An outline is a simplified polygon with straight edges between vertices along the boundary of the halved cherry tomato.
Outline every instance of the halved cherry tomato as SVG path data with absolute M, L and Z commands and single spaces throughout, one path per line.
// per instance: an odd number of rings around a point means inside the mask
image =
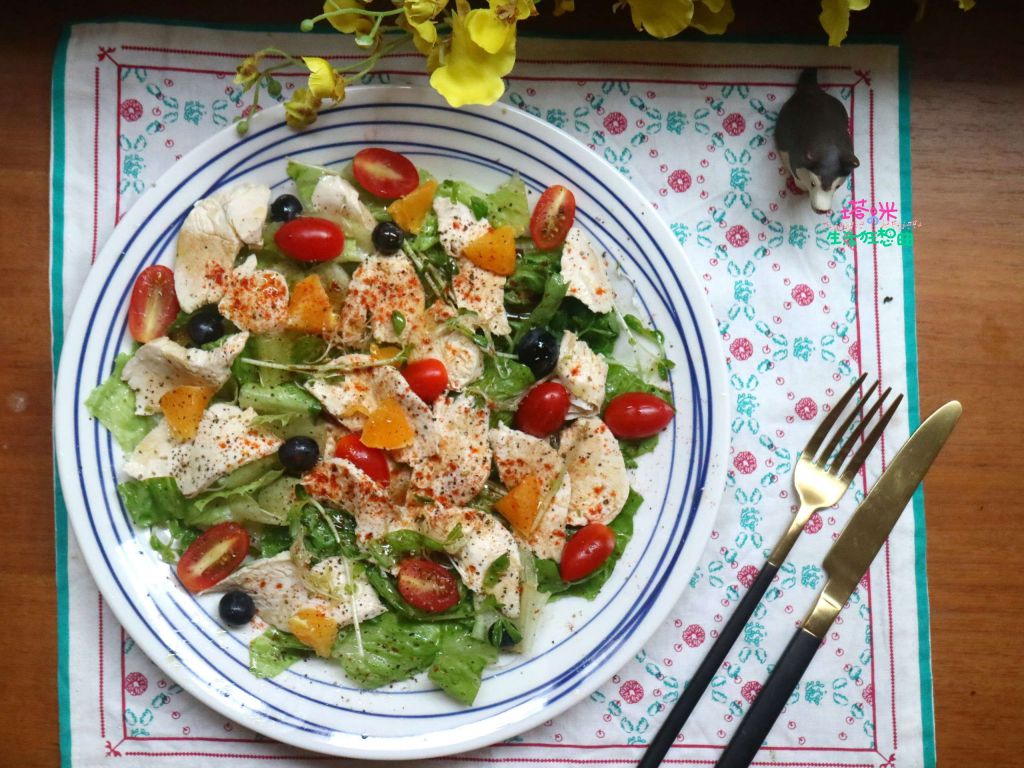
M 381 486 L 388 486 L 390 481 L 390 471 L 386 453 L 381 449 L 368 447 L 362 442 L 360 434 L 352 433 L 341 438 L 336 442 L 335 451 L 335 456 L 349 461 Z
M 345 244 L 345 236 L 341 227 L 332 221 L 323 218 L 301 216 L 283 224 L 274 235 L 275 243 L 286 255 L 297 260 L 307 262 L 322 262 L 335 258 L 341 254 Z
M 431 403 L 447 390 L 449 381 L 446 367 L 442 361 L 432 358 L 427 358 L 410 363 L 401 371 L 412 390 L 426 403 Z
M 518 429 L 536 437 L 546 437 L 554 433 L 563 425 L 570 406 L 570 397 L 566 388 L 559 382 L 549 381 L 537 385 L 528 391 L 520 402 L 515 415 L 515 424 Z
M 616 437 L 627 439 L 641 439 L 653 436 L 665 429 L 672 420 L 675 414 L 674 408 L 664 400 L 652 394 L 637 392 L 628 392 L 615 397 L 609 404 L 604 413 L 604 421 Z
M 212 527 L 199 536 L 184 552 L 177 566 L 177 575 L 185 587 L 191 592 L 197 593 L 214 585 L 228 576 L 238 567 L 248 554 L 250 545 L 249 533 L 241 526 L 233 522 L 225 522 Z
M 128 313 L 128 328 L 134 340 L 145 343 L 164 335 L 177 316 L 180 309 L 174 286 L 174 274 L 168 267 L 160 265 L 149 266 L 141 272 L 133 287 Z
M 573 226 L 576 207 L 574 196 L 570 190 L 559 184 L 545 190 L 534 209 L 530 223 L 531 237 L 538 248 L 545 249 L 555 248 L 563 243 L 569 230 Z
M 403 599 L 413 607 L 429 613 L 438 613 L 448 610 L 457 604 L 460 598 L 457 579 L 450 571 L 439 564 L 426 558 L 408 558 L 400 563 L 397 579 L 397 588 Z
M 562 580 L 572 582 L 587 577 L 605 563 L 614 551 L 616 539 L 614 530 L 601 523 L 593 522 L 580 529 L 567 541 L 560 560 L 559 569 Z
M 353 162 L 353 172 L 356 179 L 361 186 L 373 195 L 387 199 L 399 198 L 412 192 L 419 186 L 419 174 L 412 162 L 401 154 L 382 148 L 368 148 L 356 153 Z

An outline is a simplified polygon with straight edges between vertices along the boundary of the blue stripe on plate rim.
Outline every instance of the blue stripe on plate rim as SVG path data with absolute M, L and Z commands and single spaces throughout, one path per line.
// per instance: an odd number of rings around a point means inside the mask
M 639 217 L 624 205 L 618 195 L 614 192 L 591 172 L 560 150 L 545 144 L 546 149 L 558 154 L 597 184 L 626 210 L 630 212 L 635 222 L 643 233 L 649 238 L 653 247 L 661 258 L 662 262 L 670 267 L 666 272 L 671 276 L 686 304 L 693 330 L 692 334 L 700 348 L 703 367 L 703 377 L 698 377 L 688 348 L 684 342 L 684 348 L 689 366 L 691 390 L 695 395 L 692 402 L 693 416 L 693 440 L 691 444 L 695 448 L 694 459 L 690 464 L 685 490 L 683 496 L 685 509 L 687 499 L 692 499 L 682 539 L 668 558 L 663 557 L 659 565 L 661 573 L 655 584 L 653 578 L 645 588 L 646 598 L 636 603 L 625 621 L 594 650 L 593 654 L 602 654 L 600 659 L 591 658 L 566 671 L 563 675 L 517 697 L 482 708 L 476 708 L 457 713 L 452 713 L 439 716 L 447 717 L 499 706 L 529 695 L 534 697 L 540 692 L 558 688 L 565 682 L 572 684 L 567 687 L 556 691 L 546 700 L 545 705 L 563 697 L 582 684 L 583 678 L 572 679 L 586 668 L 605 661 L 616 652 L 630 635 L 632 631 L 648 614 L 654 601 L 661 593 L 683 548 L 694 519 L 701 496 L 693 493 L 694 489 L 703 489 L 708 476 L 711 453 L 713 447 L 711 437 L 714 433 L 713 408 L 713 400 L 711 389 L 711 372 L 708 366 L 707 352 L 703 339 L 696 329 L 700 327 L 692 304 L 678 277 L 665 254 Z M 686 340 L 686 333 L 672 306 L 667 300 L 668 296 L 664 293 L 665 287 L 659 274 L 655 280 L 645 269 L 634 253 L 635 268 L 642 272 L 652 286 L 657 285 L 656 290 L 663 305 L 672 318 L 681 339 Z M 445 111 L 445 108 L 421 104 L 396 103 L 392 104 L 382 104 L 343 106 L 328 112 L 353 112 L 357 110 L 372 108 L 377 111 L 388 108 L 405 110 L 420 109 Z M 113 578 L 129 603 L 144 624 L 145 620 L 131 600 L 124 586 L 113 572 L 110 562 L 102 548 L 102 543 L 91 506 L 87 510 L 94 535 Z M 211 186 L 216 187 L 229 182 L 238 176 L 271 162 L 279 162 L 284 156 L 279 156 L 248 167 L 232 176 L 231 172 L 246 164 L 254 156 L 250 156 L 234 165 Z M 150 249 L 147 256 L 139 266 L 135 274 L 150 260 L 154 260 L 166 247 L 169 237 L 175 233 L 183 217 L 177 219 L 158 241 L 157 245 Z M 216 161 L 249 142 L 279 130 L 280 126 L 275 125 L 254 133 L 214 157 L 210 162 Z M 516 126 L 476 113 L 465 113 L 478 120 L 494 123 L 502 128 L 518 132 L 531 139 L 538 140 L 536 136 Z M 596 228 L 604 232 L 605 236 L 596 238 L 603 243 L 610 239 L 618 245 L 620 252 L 628 253 L 619 240 L 612 237 L 605 227 L 591 217 L 586 218 L 590 218 L 591 232 Z M 114 332 L 115 326 L 108 330 L 101 359 L 112 359 L 113 354 L 109 347 L 111 342 L 115 340 Z M 161 203 L 132 235 L 123 252 L 128 252 L 139 233 L 164 203 Z M 513 170 L 474 155 L 469 159 L 492 168 L 499 168 L 507 173 Z M 109 498 L 105 497 L 108 516 L 116 536 L 120 539 L 120 534 L 109 502 Z M 294 134 L 261 148 L 256 156 L 279 144 L 287 143 L 293 139 Z M 307 721 L 301 721 L 306 726 L 310 726 L 315 733 L 321 735 L 332 730 Z M 302 153 L 335 146 L 329 144 L 309 147 L 290 153 L 293 157 Z M 179 184 L 175 189 L 165 193 L 164 202 L 190 180 L 199 171 L 195 172 Z M 330 125 L 309 130 L 303 137 L 304 142 L 318 131 L 333 130 L 334 126 Z M 175 600 L 174 607 L 187 619 L 195 625 L 194 618 Z M 408 121 L 404 122 L 375 120 L 365 123 L 377 125 L 399 124 L 408 125 Z M 74 402 L 81 402 L 81 375 L 76 381 L 76 395 Z M 113 464 L 112 444 L 108 434 L 106 439 L 108 460 Z M 164 646 L 169 652 L 173 650 L 147 625 L 155 640 Z M 100 295 L 105 295 L 110 285 L 113 272 L 110 272 L 104 284 Z M 704 412 L 698 407 L 701 402 L 707 403 L 707 430 L 704 425 Z M 75 439 L 76 451 L 81 447 L 77 421 L 75 427 Z M 279 719 L 263 711 L 262 715 L 291 726 L 295 724 Z M 496 142 L 491 137 L 466 131 L 461 131 L 492 142 Z M 542 186 L 536 179 L 523 179 L 536 189 Z M 654 269 L 655 265 L 644 251 L 641 258 Z M 99 431 L 97 427 L 94 431 L 94 446 L 99 450 L 98 439 Z M 171 618 L 157 606 L 165 621 L 173 625 Z M 89 321 L 90 330 L 95 322 L 96 312 L 95 307 Z M 199 650 L 192 647 L 193 651 L 208 664 L 210 663 Z M 123 324 L 116 336 L 116 342 L 123 338 L 124 331 Z M 122 510 L 122 521 L 131 530 L 131 526 Z M 672 536 L 677 531 L 679 523 L 678 516 L 672 529 Z M 444 149 L 439 147 L 419 144 L 419 148 Z M 659 520 L 664 512 L 665 499 L 662 499 L 662 508 L 658 514 Z M 272 710 L 278 709 L 268 702 L 260 702 Z M 394 142 L 406 146 L 415 145 L 415 142 Z M 83 482 L 82 491 L 88 505 L 88 500 Z M 206 685 L 206 678 L 196 676 L 199 681 Z M 698 476 L 694 482 L 694 464 L 697 468 Z M 512 670 L 504 670 L 490 677 L 492 678 Z M 445 130 L 462 130 L 449 126 L 445 126 Z M 122 294 L 119 304 L 123 304 L 126 295 Z M 100 369 L 96 383 L 103 377 Z M 79 357 L 79 370 L 84 358 Z M 325 703 L 316 699 L 310 699 L 319 704 Z M 465 159 L 468 153 L 464 153 L 459 159 Z M 293 695 L 301 695 L 293 691 L 288 691 Z M 133 275 L 129 286 L 135 281 Z M 203 635 L 207 634 L 197 625 Z M 420 691 L 403 693 L 425 693 Z M 504 144 L 511 149 L 516 149 L 510 145 Z M 675 452 L 673 444 L 673 465 Z M 97 461 L 103 461 L 97 454 Z M 650 538 L 645 548 L 650 546 Z M 407 714 L 396 717 L 409 717 Z M 293 718 L 282 711 L 288 718 Z M 338 687 L 331 682 L 332 687 Z M 638 295 L 643 302 L 642 295 Z

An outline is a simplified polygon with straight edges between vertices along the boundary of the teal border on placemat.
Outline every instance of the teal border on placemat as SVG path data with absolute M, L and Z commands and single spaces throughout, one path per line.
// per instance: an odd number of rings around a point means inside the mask
M 51 206 L 50 299 L 51 321 L 52 387 L 55 394 L 57 368 L 64 338 L 63 299 L 64 194 L 65 176 L 65 83 L 67 52 L 71 30 L 70 26 L 65 26 L 57 45 L 52 74 L 51 121 Z M 58 653 L 58 707 L 61 765 L 70 766 L 72 745 L 69 676 L 69 640 L 68 545 L 68 526 L 67 513 L 59 480 L 54 473 L 54 504 L 58 625 L 57 649 Z
M 936 764 L 936 750 L 930 634 L 930 615 L 927 580 L 924 492 L 922 484 L 913 495 L 915 531 L 916 587 L 918 628 L 923 760 L 926 768 L 933 768 Z M 902 247 L 907 393 L 910 431 L 915 430 L 920 423 L 920 412 L 913 242 L 904 242 Z M 900 181 L 901 211 L 912 218 L 910 81 L 911 77 L 909 57 L 906 44 L 900 44 L 898 50 L 899 95 Z
M 51 235 L 50 286 L 53 387 L 63 342 L 63 269 L 65 146 L 65 85 L 67 52 L 73 27 L 78 25 L 132 23 L 236 31 L 299 32 L 298 28 L 284 25 L 231 25 L 183 20 L 152 19 L 140 15 L 104 19 L 86 19 L 65 25 L 56 48 L 52 81 L 51 118 Z M 936 751 L 926 558 L 926 537 L 923 487 L 913 496 L 921 703 L 923 759 L 926 768 L 935 768 Z M 58 607 L 58 694 L 61 764 L 70 767 L 72 746 L 69 675 L 68 527 L 67 514 L 58 478 L 55 473 L 54 487 L 57 603 Z M 899 145 L 901 210 L 912 217 L 910 117 L 910 63 L 906 44 L 899 35 L 850 35 L 845 42 L 855 45 L 887 44 L 896 45 L 898 51 Z M 920 424 L 913 243 L 902 245 L 907 392 L 910 432 Z M 811 37 L 766 37 L 732 36 L 728 38 L 706 36 L 675 41 L 756 44 L 823 45 L 822 40 Z M 555 39 L 624 40 L 648 39 L 643 35 L 582 36 L 534 33 L 526 30 L 524 36 Z M 314 34 L 334 32 L 317 29 Z

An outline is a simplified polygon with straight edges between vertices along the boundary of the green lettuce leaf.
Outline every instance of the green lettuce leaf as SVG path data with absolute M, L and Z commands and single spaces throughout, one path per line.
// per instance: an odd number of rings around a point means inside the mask
M 428 678 L 455 699 L 467 705 L 472 704 L 479 690 L 483 670 L 497 660 L 498 653 L 495 647 L 488 642 L 474 638 L 469 630 L 463 625 L 454 623 L 444 625 L 440 646 L 428 673 Z
M 358 637 L 354 627 L 347 627 L 340 633 L 331 655 L 338 659 L 347 675 L 362 688 L 375 688 L 409 678 L 428 668 L 437 655 L 443 629 L 435 623 L 409 621 L 389 612 L 369 621 L 360 623 Z M 358 645 L 361 638 L 362 652 Z
M 484 360 L 484 374 L 466 389 L 482 396 L 489 402 L 499 404 L 518 397 L 535 383 L 535 378 L 528 367 L 516 361 L 503 357 L 487 355 Z
M 90 414 L 109 430 L 123 451 L 131 452 L 153 427 L 157 421 L 154 417 L 135 415 L 136 401 L 135 393 L 121 378 L 124 367 L 133 355 L 121 352 L 116 358 L 114 368 L 109 378 L 93 391 L 88 397 L 85 404 Z
M 259 678 L 268 678 L 276 676 L 298 661 L 310 657 L 313 652 L 309 647 L 304 645 L 292 635 L 271 627 L 262 634 L 251 641 L 249 649 L 251 674 Z
M 525 184 L 517 172 L 486 198 L 486 203 L 489 210 L 488 217 L 492 225 L 496 227 L 503 226 L 511 226 L 516 237 L 523 235 L 528 227 L 530 219 L 530 213 Z
M 192 519 L 195 512 L 192 502 L 185 498 L 173 477 L 159 477 L 143 480 L 129 480 L 119 484 L 117 489 L 123 504 L 135 524 L 144 527 L 165 525 L 172 520 L 185 521 Z
M 405 557 L 425 554 L 429 552 L 444 552 L 445 544 L 412 530 L 396 530 L 388 533 L 384 536 L 372 542 L 367 549 L 369 555 L 382 570 L 391 570 Z
M 620 324 L 614 313 L 601 314 L 595 313 L 575 298 L 569 297 L 563 301 L 559 310 L 548 325 L 559 339 L 564 330 L 570 330 L 589 345 L 592 350 L 607 357 L 612 354 L 622 329 Z
M 632 488 L 630 493 L 621 512 L 608 526 L 616 533 L 616 543 L 612 554 L 604 564 L 584 579 L 574 582 L 566 582 L 561 579 L 556 561 L 545 559 L 535 559 L 538 577 L 538 589 L 543 592 L 550 593 L 553 599 L 565 596 L 581 597 L 591 601 L 600 591 L 609 578 L 632 536 L 633 530 L 633 519 L 644 498 Z

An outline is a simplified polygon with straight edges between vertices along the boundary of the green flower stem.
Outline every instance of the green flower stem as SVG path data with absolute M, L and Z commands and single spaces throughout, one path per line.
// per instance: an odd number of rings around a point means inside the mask
M 383 19 L 381 18 L 396 16 L 404 13 L 404 8 L 399 8 L 389 11 L 374 11 L 357 8 L 339 8 L 332 11 L 326 12 L 312 18 L 303 20 L 300 27 L 303 31 L 311 31 L 313 26 L 322 21 L 335 17 L 345 15 L 358 15 L 370 18 Z

